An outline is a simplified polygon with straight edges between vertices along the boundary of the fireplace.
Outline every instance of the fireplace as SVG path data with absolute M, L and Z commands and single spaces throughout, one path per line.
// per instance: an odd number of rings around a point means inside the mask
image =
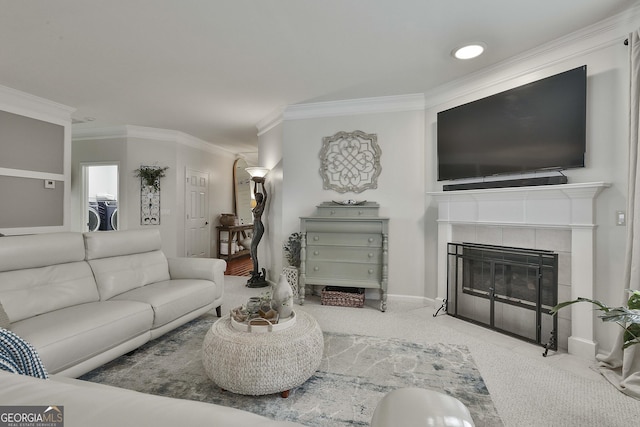
M 568 248 L 562 248 L 561 265 L 566 264 L 561 270 L 560 277 L 567 276 L 562 271 L 570 271 L 569 282 L 561 282 L 561 300 L 578 297 L 594 298 L 595 234 L 595 198 L 611 184 L 601 182 L 593 182 L 545 186 L 438 192 L 427 193 L 437 204 L 438 237 L 437 248 L 437 293 L 433 306 L 438 308 L 447 297 L 448 243 L 453 242 L 473 241 L 478 243 L 555 250 L 553 243 L 556 233 L 568 233 Z M 560 347 L 564 347 L 562 335 L 567 335 L 566 344 L 568 352 L 590 360 L 595 357 L 597 345 L 594 339 L 594 321 L 593 310 L 586 305 L 575 304 L 567 311 L 568 317 L 560 320 Z M 502 238 L 475 235 L 476 240 L 453 238 L 454 227 L 467 227 L 502 230 Z M 511 230 L 530 231 L 532 244 L 511 244 Z
M 551 251 L 469 243 L 448 243 L 448 269 L 447 314 L 544 346 L 548 349 L 557 350 L 557 317 L 549 315 L 550 308 L 557 304 L 558 294 L 558 255 Z

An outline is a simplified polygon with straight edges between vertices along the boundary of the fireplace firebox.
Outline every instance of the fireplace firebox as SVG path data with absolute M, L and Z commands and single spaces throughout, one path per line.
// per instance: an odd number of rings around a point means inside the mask
M 557 304 L 558 274 L 558 255 L 551 251 L 468 243 L 448 243 L 448 267 L 446 312 L 450 315 L 544 346 L 548 350 L 557 350 L 557 317 L 550 314 L 550 309 Z

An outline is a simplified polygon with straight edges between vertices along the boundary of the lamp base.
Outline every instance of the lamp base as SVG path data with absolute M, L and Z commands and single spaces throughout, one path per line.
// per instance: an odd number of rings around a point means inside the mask
M 266 279 L 266 271 L 263 267 L 262 272 L 257 273 L 253 271 L 250 273 L 252 274 L 246 285 L 247 287 L 252 288 L 258 288 L 270 286 Z
M 253 282 L 251 281 L 247 282 L 246 286 L 250 288 L 260 288 L 270 286 L 270 284 L 265 280 L 264 280 L 260 282 Z

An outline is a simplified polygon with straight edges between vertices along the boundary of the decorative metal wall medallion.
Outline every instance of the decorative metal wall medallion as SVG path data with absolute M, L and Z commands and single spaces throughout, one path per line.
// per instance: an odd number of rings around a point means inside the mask
M 323 181 L 323 189 L 331 189 L 341 193 L 350 192 L 359 193 L 367 189 L 377 189 L 377 179 L 381 172 L 380 158 L 381 150 L 377 142 L 377 134 L 368 134 L 357 130 L 349 133 L 341 131 L 330 137 L 323 137 L 323 146 L 320 153 L 321 164 L 320 171 Z

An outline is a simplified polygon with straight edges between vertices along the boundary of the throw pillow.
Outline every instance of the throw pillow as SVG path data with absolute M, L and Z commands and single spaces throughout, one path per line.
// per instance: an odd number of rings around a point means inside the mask
M 1 303 L 0 301 L 0 328 L 9 329 L 10 325 L 10 320 Z
M 48 374 L 35 348 L 29 343 L 10 331 L 5 329 L 0 329 L 0 370 L 22 375 L 26 375 L 44 379 L 48 379 Z

